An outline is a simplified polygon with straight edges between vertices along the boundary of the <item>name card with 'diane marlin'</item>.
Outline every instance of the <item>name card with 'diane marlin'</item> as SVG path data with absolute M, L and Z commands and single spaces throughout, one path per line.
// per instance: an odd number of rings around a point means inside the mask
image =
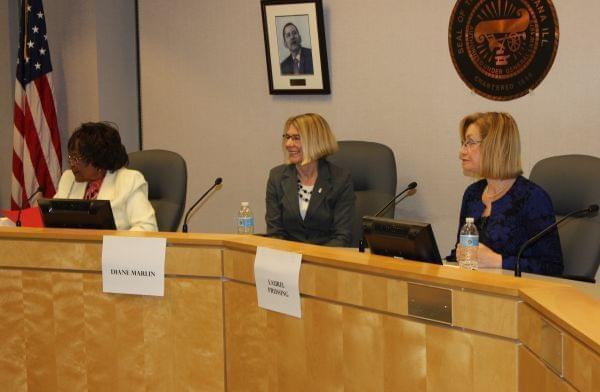
M 166 238 L 152 238 L 103 236 L 102 260 L 103 292 L 114 293 L 159 296 L 164 296 L 164 269 L 166 246 Z

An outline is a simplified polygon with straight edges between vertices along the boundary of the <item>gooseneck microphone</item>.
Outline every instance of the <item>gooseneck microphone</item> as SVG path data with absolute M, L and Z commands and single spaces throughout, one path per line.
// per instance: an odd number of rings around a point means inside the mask
M 216 178 L 213 185 L 194 203 L 188 210 L 184 218 L 184 222 L 182 227 L 182 231 L 183 233 L 187 233 L 188 231 L 188 227 L 187 222 L 190 214 L 199 203 L 217 186 L 221 184 L 223 180 L 221 179 L 223 178 L 219 177 L 217 178 Z
M 374 216 L 377 217 L 384 213 L 389 207 L 393 203 L 402 195 L 407 192 L 417 187 L 417 182 L 411 182 L 404 190 L 399 193 L 386 204 L 382 209 L 377 212 Z
M 557 221 L 547 227 L 532 237 L 523 244 L 518 251 L 515 266 L 514 277 L 521 277 L 521 273 L 520 262 L 522 252 L 531 244 L 537 241 L 561 223 L 567 219 L 575 215 L 589 216 L 599 210 L 599 206 L 597 204 L 593 204 L 586 208 L 571 212 L 566 215 Z
M 384 213 L 400 196 L 409 191 L 417 187 L 417 182 L 411 182 L 407 187 L 395 196 L 382 208 L 373 216 L 377 217 Z M 365 251 L 365 240 L 366 239 L 362 238 L 359 241 L 359 252 L 362 252 L 361 253 Z
M 25 204 L 29 204 L 29 203 L 38 193 L 42 193 L 44 192 L 44 188 L 40 186 L 38 186 L 38 187 L 35 191 L 27 200 Z M 23 207 L 22 204 L 19 208 L 17 218 L 15 222 L 16 227 L 22 227 L 21 216 L 23 208 Z

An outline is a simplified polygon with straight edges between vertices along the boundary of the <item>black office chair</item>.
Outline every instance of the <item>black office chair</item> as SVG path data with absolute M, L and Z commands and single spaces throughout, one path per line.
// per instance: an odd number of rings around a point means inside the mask
M 571 212 L 585 208 L 592 204 L 600 204 L 600 158 L 584 155 L 563 155 L 546 158 L 536 163 L 531 171 L 530 180 L 541 186 L 549 195 L 552 201 L 557 219 Z M 571 218 L 559 225 L 559 233 L 564 263 L 564 277 L 581 280 L 594 281 L 600 262 L 600 216 Z
M 140 171 L 148 182 L 149 194 L 149 199 L 154 208 L 159 231 L 176 231 L 180 223 L 185 206 L 187 186 L 187 168 L 185 160 L 177 153 L 159 149 L 133 152 L 129 154 L 129 168 Z
M 357 247 L 359 241 L 362 237 L 362 217 L 366 215 L 373 215 L 394 197 L 396 189 L 397 175 L 395 158 L 392 150 L 383 144 L 365 141 L 339 141 L 339 151 L 329 157 L 328 160 L 336 165 L 347 169 L 351 172 L 356 198 L 356 212 L 353 222 L 353 246 Z M 392 205 L 382 216 L 393 218 L 395 213 Z

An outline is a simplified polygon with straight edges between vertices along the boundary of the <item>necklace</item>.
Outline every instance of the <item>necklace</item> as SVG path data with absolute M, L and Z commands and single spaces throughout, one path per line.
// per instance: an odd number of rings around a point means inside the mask
M 300 199 L 308 203 L 310 200 L 312 194 L 312 190 L 310 190 L 306 189 L 301 183 L 299 178 L 298 181 L 298 195 Z
M 490 190 L 489 183 L 486 187 L 484 191 L 484 198 L 490 200 L 494 200 L 504 193 L 507 189 L 511 183 L 510 179 L 509 181 L 507 181 L 505 185 L 495 192 L 491 193 Z

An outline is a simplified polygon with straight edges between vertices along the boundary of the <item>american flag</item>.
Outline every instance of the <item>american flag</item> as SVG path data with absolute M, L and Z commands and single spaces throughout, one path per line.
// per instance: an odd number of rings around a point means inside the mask
M 41 0 L 22 0 L 19 48 L 17 59 L 17 70 L 15 88 L 12 179 L 11 196 L 11 208 L 16 209 L 29 207 L 28 198 L 41 187 L 45 197 L 51 197 L 55 194 L 61 173 L 62 159 L 60 137 L 55 109 L 51 74 L 52 69 L 46 29 L 45 16 Z

